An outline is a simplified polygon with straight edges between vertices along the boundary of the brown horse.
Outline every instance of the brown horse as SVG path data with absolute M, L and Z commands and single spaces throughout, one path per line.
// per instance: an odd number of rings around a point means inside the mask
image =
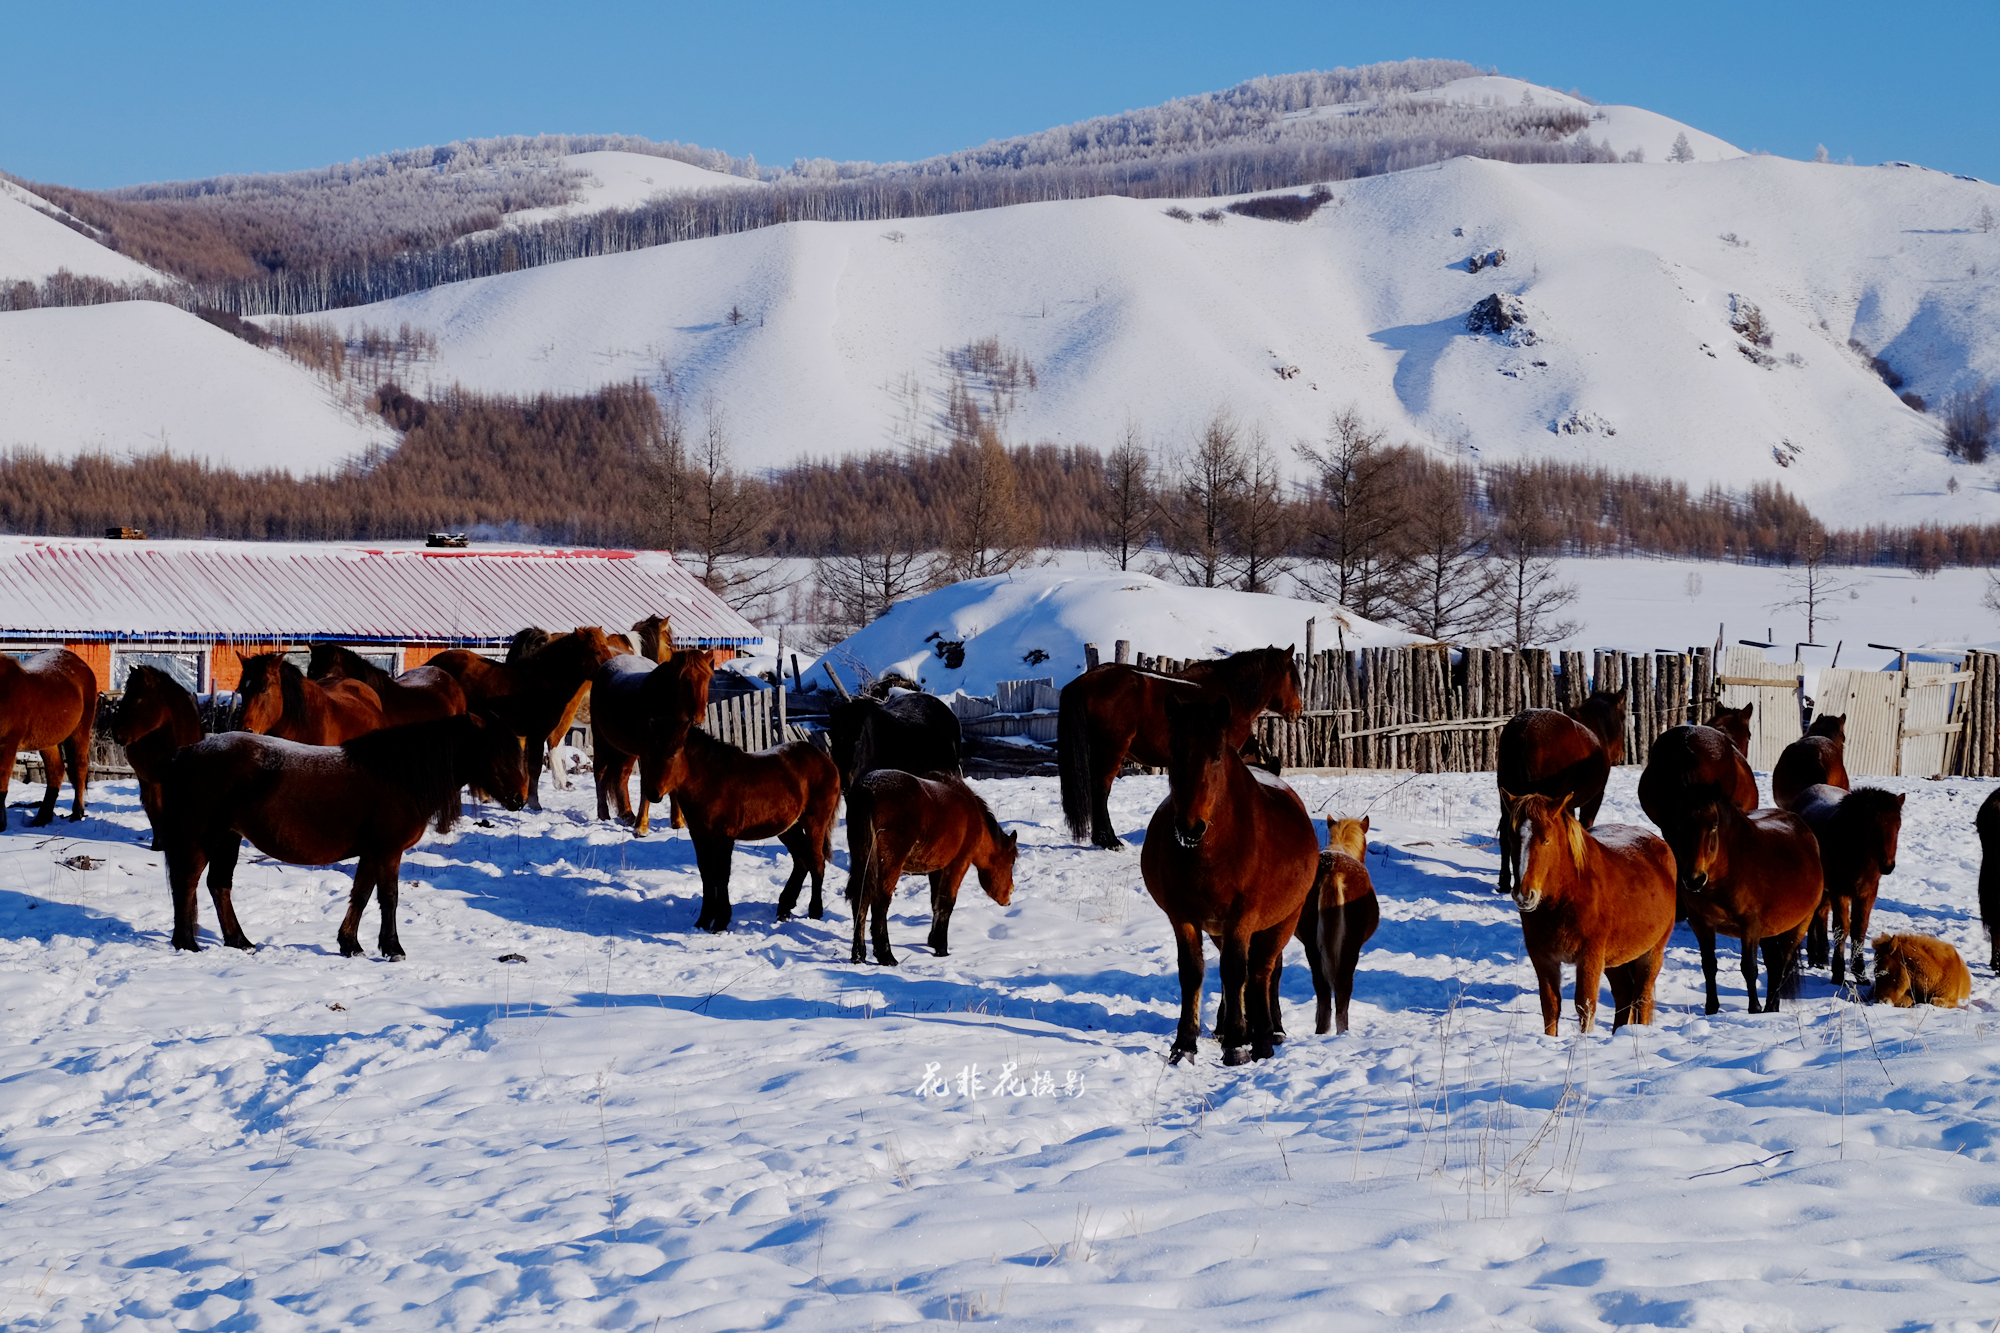
M 1978 882 L 1978 895 L 1982 920 L 1989 935 L 1990 969 L 2000 974 L 2000 788 L 1996 788 L 1982 803 L 1976 814 L 1975 827 L 1982 853 Z
M 178 750 L 201 741 L 204 732 L 194 697 L 167 673 L 149 665 L 132 666 L 122 695 L 104 722 L 108 736 L 121 747 L 137 778 L 143 808 L 154 831 L 153 850 L 159 850 L 160 790 L 167 763 Z
M 1684 884 L 1693 862 L 1692 811 L 1714 793 L 1746 812 L 1757 808 L 1757 784 L 1745 758 L 1723 731 L 1705 726 L 1679 725 L 1664 731 L 1653 744 L 1636 789 L 1641 807 L 1668 841 Z
M 1330 847 L 1320 853 L 1316 878 L 1294 931 L 1306 953 L 1316 993 L 1315 1032 L 1325 1035 L 1331 1026 L 1339 1033 L 1346 1033 L 1354 976 L 1361 951 L 1379 925 L 1379 905 L 1365 862 L 1368 817 L 1357 819 L 1327 819 Z M 1275 983 L 1280 969 L 1274 969 L 1271 1005 L 1275 1026 L 1282 1031 Z
M 1226 698 L 1231 714 L 1227 733 L 1232 749 L 1244 745 L 1259 713 L 1268 708 L 1294 719 L 1303 711 L 1300 676 L 1290 648 L 1272 647 L 1235 653 L 1218 661 L 1192 663 L 1175 677 L 1122 664 L 1106 664 L 1085 672 L 1067 684 L 1060 693 L 1057 749 L 1064 815 L 1072 837 L 1082 839 L 1087 831 L 1094 846 L 1110 849 L 1120 848 L 1108 811 L 1108 798 L 1113 782 L 1127 758 L 1156 767 L 1171 763 L 1164 701 Z
M 422 665 L 395 676 L 371 663 L 346 646 L 324 643 L 313 646 L 306 673 L 308 679 L 323 685 L 335 680 L 354 680 L 372 689 L 379 699 L 386 726 L 398 726 L 462 714 L 468 710 L 466 696 L 454 677 L 434 666 Z
M 703 881 L 703 905 L 696 926 L 716 933 L 727 929 L 734 915 L 728 887 L 735 841 L 777 838 L 793 855 L 793 868 L 777 903 L 777 919 L 789 920 L 808 872 L 813 882 L 808 917 L 823 917 L 823 879 L 841 793 L 838 771 L 827 754 L 806 741 L 793 741 L 753 754 L 710 736 L 695 723 L 703 716 L 713 661 L 705 650 L 678 652 L 646 678 L 642 690 L 654 726 L 661 730 L 666 758 L 663 788 L 674 796 L 686 821 Z
M 1809 824 L 1818 842 L 1823 867 L 1824 895 L 1813 915 L 1807 938 L 1807 960 L 1814 967 L 1829 962 L 1829 915 L 1836 937 L 1831 950 L 1832 979 L 1837 986 L 1845 983 L 1840 942 L 1850 945 L 1856 984 L 1865 976 L 1863 949 L 1881 877 L 1895 869 L 1904 797 L 1875 787 L 1848 791 L 1822 783 L 1797 793 L 1787 807 Z
M 372 688 L 356 680 L 338 679 L 324 685 L 309 679 L 281 653 L 273 652 L 244 657 L 239 655 L 243 671 L 238 691 L 243 703 L 241 730 L 315 746 L 335 745 L 386 726 L 380 698 Z
M 572 716 L 584 690 L 599 667 L 620 653 L 599 627 L 581 626 L 572 632 L 551 636 L 536 628 L 518 632 L 506 662 L 496 662 L 468 650 L 454 649 L 439 655 L 428 664 L 453 675 L 461 687 L 471 708 L 489 711 L 525 741 L 530 779 L 528 809 L 540 811 L 539 782 L 548 738 Z
M 1823 894 L 1823 875 L 1817 840 L 1803 819 L 1785 810 L 1762 809 L 1747 813 L 1712 792 L 1691 810 L 1692 850 L 1690 863 L 1682 867 L 1680 906 L 1701 947 L 1708 1014 L 1719 1012 L 1715 939 L 1718 933 L 1740 938 L 1749 1013 L 1779 1012 L 1779 995 L 1795 983 L 1795 954 Z M 1757 990 L 1757 954 L 1760 944 L 1768 972 L 1765 1003 L 1760 1007 Z
M 633 826 L 635 836 L 644 837 L 650 832 L 650 806 L 665 798 L 668 737 L 653 717 L 645 687 L 654 672 L 676 670 L 671 664 L 660 664 L 638 655 L 619 655 L 600 667 L 591 681 L 593 762 L 599 820 L 611 820 L 614 808 L 618 819 Z M 640 772 L 639 799 L 636 815 L 627 789 L 635 763 Z
M 1535 794 L 1517 797 L 1502 792 L 1502 799 L 1522 836 L 1522 867 L 1514 898 L 1519 909 L 1526 947 L 1537 977 L 1545 1035 L 1558 1034 L 1562 964 L 1575 965 L 1574 1003 L 1581 1031 L 1592 1032 L 1601 978 L 1609 981 L 1614 999 L 1613 1031 L 1629 1022 L 1652 1023 L 1654 987 L 1675 922 L 1676 877 L 1674 857 L 1662 838 L 1634 826 L 1612 825 L 1587 830 L 1573 810 L 1573 797 Z
M 1970 998 L 1971 982 L 1966 964 L 1952 945 L 1934 937 L 1910 934 L 1884 935 L 1875 939 L 1876 973 L 1870 1001 L 1908 1008 L 1921 1003 L 1954 1008 Z
M 1793 809 L 1795 799 L 1808 788 L 1822 784 L 1845 790 L 1853 785 L 1844 763 L 1844 715 L 1817 716 L 1803 737 L 1785 747 L 1772 771 L 1771 781 L 1774 804 Z
M 401 859 L 429 824 L 448 832 L 461 812 L 461 790 L 468 785 L 513 811 L 525 803 L 527 783 L 519 746 L 507 728 L 475 714 L 371 732 L 336 747 L 314 747 L 247 732 L 223 733 L 181 750 L 169 761 L 163 781 L 160 832 L 174 908 L 173 948 L 198 951 L 195 889 L 205 867 L 225 946 L 253 949 L 232 908 L 233 874 L 243 838 L 274 859 L 294 864 L 325 865 L 358 856 L 348 910 L 336 936 L 344 957 L 362 953 L 357 928 L 371 892 L 380 900 L 380 951 L 392 961 L 405 957 L 395 929 Z
M 846 793 L 851 874 L 847 892 L 853 919 L 852 963 L 864 962 L 864 936 L 872 920 L 873 957 L 878 964 L 896 966 L 888 935 L 888 907 L 903 874 L 928 874 L 934 920 L 927 941 L 934 957 L 948 956 L 948 928 L 966 870 L 976 868 L 981 889 L 1000 906 L 1010 905 L 1019 834 L 1003 833 L 985 802 L 959 777 L 944 772 L 920 777 L 894 769 L 877 769 L 861 777 Z
M 30 827 L 50 824 L 67 764 L 75 794 L 70 819 L 84 818 L 91 738 L 97 712 L 98 690 L 94 673 L 79 657 L 64 648 L 52 648 L 22 659 L 0 653 L 0 829 L 5 827 L 6 803 L 17 755 L 23 749 L 41 753 L 48 783 L 40 810 L 29 822 Z
M 1593 826 L 1612 767 L 1624 763 L 1625 689 L 1615 692 L 1595 691 L 1575 710 L 1530 709 L 1513 716 L 1503 728 L 1498 745 L 1497 784 L 1502 793 L 1574 796 L 1576 812 L 1586 828 Z M 1500 863 L 1499 892 L 1512 894 L 1519 874 L 1519 830 L 1504 817 L 1508 803 L 1502 798 L 1503 817 L 1499 825 Z
M 1751 720 L 1754 710 L 1754 702 L 1734 709 L 1717 705 L 1704 725 L 1722 732 L 1739 754 L 1747 758 L 1751 743 Z
M 1284 945 L 1293 936 L 1319 866 L 1319 845 L 1311 820 L 1298 796 L 1280 779 L 1245 764 L 1238 752 L 1236 704 L 1224 694 L 1187 700 L 1168 693 L 1160 701 L 1167 723 L 1169 793 L 1149 822 L 1140 864 L 1148 891 L 1173 923 L 1183 1006 L 1169 1064 L 1195 1053 L 1205 972 L 1202 938 L 1206 933 L 1219 947 L 1222 995 L 1215 1033 L 1229 1065 L 1270 1057 L 1283 1031 L 1273 1000 Z

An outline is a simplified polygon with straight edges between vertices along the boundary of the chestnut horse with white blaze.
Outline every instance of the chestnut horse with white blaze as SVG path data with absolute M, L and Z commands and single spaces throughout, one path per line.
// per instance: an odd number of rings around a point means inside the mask
M 28 821 L 30 827 L 50 824 L 67 766 L 75 797 L 69 819 L 81 820 L 85 812 L 91 738 L 99 704 L 96 677 L 88 665 L 68 649 L 54 648 L 20 659 L 0 653 L 0 766 L 0 828 L 5 828 L 7 795 L 19 751 L 39 752 L 45 767 L 47 788 L 38 813 Z
M 1627 1023 L 1651 1024 L 1654 1012 L 1654 989 L 1675 920 L 1676 874 L 1673 853 L 1657 834 L 1630 825 L 1608 825 L 1587 830 L 1573 810 L 1573 797 L 1501 793 L 1522 838 L 1521 871 L 1513 896 L 1519 909 L 1525 944 L 1536 974 L 1545 1034 L 1553 1037 L 1558 1032 L 1562 964 L 1575 966 L 1574 1005 L 1582 1032 L 1593 1031 L 1600 981 L 1609 980 L 1614 1000 L 1613 1031 Z
M 1573 796 L 1577 813 L 1586 828 L 1594 825 L 1611 769 L 1625 761 L 1626 690 L 1595 691 L 1575 710 L 1527 709 L 1509 720 L 1500 734 L 1496 772 L 1497 786 L 1502 793 Z M 1512 893 L 1519 873 L 1519 831 L 1504 816 L 1507 805 L 1502 799 L 1503 815 L 1499 828 L 1500 861 L 1499 892 Z
M 1283 949 L 1295 931 L 1319 867 L 1319 842 L 1301 799 L 1281 779 L 1247 765 L 1239 754 L 1232 700 L 1223 696 L 1186 700 L 1169 693 L 1161 700 L 1167 726 L 1169 793 L 1149 822 L 1140 865 L 1149 892 L 1169 918 L 1175 934 L 1182 999 L 1181 1015 L 1169 1063 L 1176 1063 L 1196 1052 L 1204 978 L 1203 935 L 1215 940 L 1220 951 L 1221 1003 L 1215 1032 L 1227 1065 L 1271 1057 L 1283 1031 L 1272 1000 Z
M 985 802 L 959 777 L 944 772 L 919 776 L 893 769 L 876 769 L 862 776 L 846 791 L 851 874 L 847 892 L 853 915 L 852 963 L 864 962 L 864 937 L 871 923 L 874 959 L 879 965 L 897 965 L 888 936 L 887 909 L 903 874 L 927 874 L 930 882 L 933 922 L 927 942 L 934 956 L 947 957 L 949 925 L 965 873 L 974 868 L 985 894 L 1002 907 L 1010 905 L 1019 834 L 1003 832 Z

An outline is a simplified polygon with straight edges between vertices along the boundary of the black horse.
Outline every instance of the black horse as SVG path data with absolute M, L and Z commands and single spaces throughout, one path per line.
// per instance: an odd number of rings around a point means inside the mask
M 962 776 L 962 733 L 958 719 L 943 702 L 931 694 L 900 693 L 883 702 L 863 696 L 833 707 L 829 715 L 832 756 L 841 774 L 843 792 L 862 776 L 879 769 L 893 769 L 915 774 L 938 772 Z

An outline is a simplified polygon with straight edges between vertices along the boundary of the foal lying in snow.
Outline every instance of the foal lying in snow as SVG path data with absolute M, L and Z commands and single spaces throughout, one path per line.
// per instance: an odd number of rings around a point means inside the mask
M 1871 1001 L 1905 1008 L 1924 1003 L 1954 1008 L 1970 997 L 1970 973 L 1953 945 L 1933 937 L 1912 934 L 1885 935 L 1875 938 L 1876 974 Z

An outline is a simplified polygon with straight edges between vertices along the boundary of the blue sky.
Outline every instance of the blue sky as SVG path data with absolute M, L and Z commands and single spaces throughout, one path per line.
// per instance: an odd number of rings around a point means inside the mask
M 1894 5 L 1689 3 L 1667 6 L 1291 3 L 926 5 L 523 3 L 297 5 L 109 3 L 89 7 L 4 0 L 9 56 L 0 86 L 0 168 L 27 178 L 90 186 L 317 166 L 397 148 L 505 133 L 622 132 L 702 144 L 781 166 L 798 157 L 908 159 L 1277 73 L 1416 56 L 1453 57 L 1605 101 L 1645 105 L 1750 148 L 1803 158 L 1823 142 L 1836 159 L 1905 160 L 2000 181 L 2000 2 L 1979 0 Z

